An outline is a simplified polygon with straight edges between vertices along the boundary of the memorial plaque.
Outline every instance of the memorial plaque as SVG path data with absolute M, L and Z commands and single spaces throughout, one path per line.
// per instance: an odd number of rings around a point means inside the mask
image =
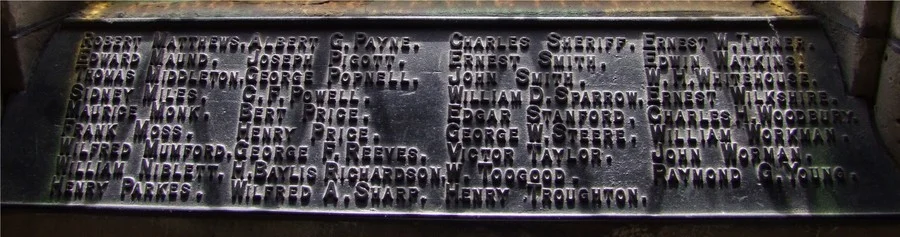
M 6 109 L 2 133 L 2 195 L 4 205 L 186 211 L 246 211 L 367 216 L 514 217 L 816 216 L 896 215 L 900 209 L 900 175 L 874 134 L 864 102 L 846 95 L 832 47 L 815 21 L 805 18 L 389 18 L 317 18 L 70 21 L 52 38 L 25 93 L 13 99 Z

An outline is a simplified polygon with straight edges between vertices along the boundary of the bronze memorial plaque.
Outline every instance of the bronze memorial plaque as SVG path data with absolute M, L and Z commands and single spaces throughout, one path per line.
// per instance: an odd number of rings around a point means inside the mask
M 864 101 L 846 95 L 833 49 L 816 22 L 808 18 L 533 18 L 411 17 L 329 18 L 299 17 L 265 19 L 103 20 L 70 20 L 51 40 L 26 90 L 7 105 L 2 130 L 2 197 L 3 205 L 120 210 L 206 211 L 473 218 L 500 217 L 550 218 L 579 217 L 867 216 L 900 214 L 900 174 L 874 133 Z

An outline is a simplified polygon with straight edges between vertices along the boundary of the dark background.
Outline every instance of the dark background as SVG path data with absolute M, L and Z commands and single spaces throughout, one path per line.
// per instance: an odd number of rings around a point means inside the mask
M 36 57 L 62 20 L 68 17 L 88 19 L 143 17 L 239 16 L 352 15 L 460 15 L 541 16 L 775 16 L 814 15 L 820 17 L 837 53 L 848 93 L 866 99 L 885 147 L 896 157 L 900 155 L 900 42 L 900 4 L 889 2 L 801 2 L 779 1 L 728 2 L 568 1 L 505 1 L 500 5 L 487 1 L 400 1 L 385 3 L 374 3 L 366 1 L 340 1 L 312 0 L 286 3 L 236 2 L 225 1 L 207 2 L 127 2 L 108 3 L 94 2 L 0 2 L 2 21 L 2 60 L 1 111 L 25 89 Z M 616 219 L 572 221 L 547 220 L 543 221 L 481 220 L 353 219 L 334 217 L 239 215 L 233 214 L 142 212 L 101 212 L 69 209 L 23 208 L 0 205 L 0 235 L 5 236 L 261 236 L 562 236 L 581 235 L 604 236 L 900 236 L 900 226 L 895 218 L 837 219 L 720 219 L 712 220 L 678 219 L 648 220 Z M 3 118 L 16 115 L 3 112 Z

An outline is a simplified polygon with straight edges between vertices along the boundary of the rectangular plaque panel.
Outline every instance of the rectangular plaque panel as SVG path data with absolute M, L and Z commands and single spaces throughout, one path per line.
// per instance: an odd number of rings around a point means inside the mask
M 833 50 L 816 22 L 806 18 L 392 18 L 318 18 L 71 21 L 52 38 L 26 92 L 11 101 L 3 121 L 2 197 L 5 205 L 157 210 L 262 211 L 285 213 L 464 217 L 743 216 L 818 216 L 896 214 L 900 207 L 900 175 L 873 133 L 865 103 L 845 95 Z

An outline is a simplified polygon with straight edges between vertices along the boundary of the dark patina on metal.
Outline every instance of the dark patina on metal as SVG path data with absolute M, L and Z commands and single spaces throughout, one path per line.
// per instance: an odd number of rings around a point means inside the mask
M 807 18 L 444 18 L 424 17 L 314 18 L 72 21 L 51 40 L 27 92 L 10 103 L 3 124 L 3 204 L 166 210 L 270 211 L 288 213 L 485 217 L 722 216 L 816 216 L 896 214 L 900 208 L 897 169 L 875 139 L 864 103 L 845 94 L 832 48 L 815 23 Z

